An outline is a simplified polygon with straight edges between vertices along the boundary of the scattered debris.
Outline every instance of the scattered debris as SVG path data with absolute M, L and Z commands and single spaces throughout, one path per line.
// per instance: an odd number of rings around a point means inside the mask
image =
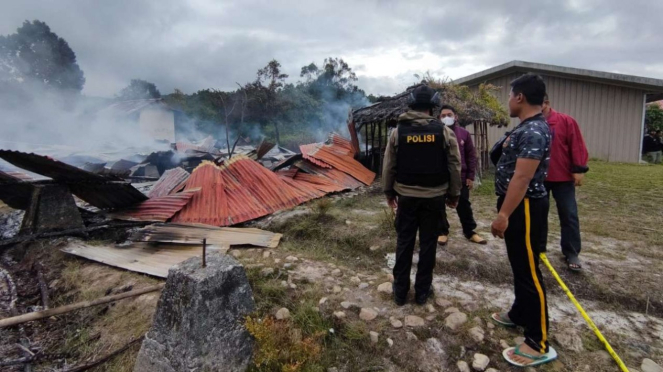
M 276 248 L 280 241 L 282 234 L 275 233 L 255 228 L 246 228 L 216 227 L 198 224 L 188 224 L 169 223 L 165 224 L 156 224 L 147 226 L 135 232 L 130 236 L 130 240 L 136 242 L 140 241 L 144 242 L 199 245 L 205 238 L 209 247 L 220 246 L 252 245 L 252 246 L 268 248 Z

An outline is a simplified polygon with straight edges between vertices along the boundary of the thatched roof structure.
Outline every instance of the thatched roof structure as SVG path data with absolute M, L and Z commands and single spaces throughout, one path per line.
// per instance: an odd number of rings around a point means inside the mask
M 464 126 L 479 121 L 489 122 L 493 126 L 504 126 L 508 124 L 508 112 L 490 92 L 496 88 L 492 86 L 482 86 L 476 91 L 471 91 L 468 87 L 454 85 L 450 83 L 432 82 L 422 83 L 410 87 L 404 92 L 395 96 L 383 98 L 377 103 L 353 111 L 351 119 L 358 130 L 366 124 L 385 121 L 388 126 L 395 126 L 398 116 L 407 111 L 407 97 L 411 91 L 422 85 L 427 84 L 440 92 L 441 103 L 453 106 L 458 112 L 460 124 Z M 439 114 L 440 107 L 434 111 L 435 115 Z

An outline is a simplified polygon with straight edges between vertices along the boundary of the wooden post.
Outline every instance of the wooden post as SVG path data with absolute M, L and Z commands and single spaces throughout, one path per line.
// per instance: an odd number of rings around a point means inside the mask
M 202 267 L 205 268 L 206 266 L 206 238 L 204 238 L 203 241 L 203 246 L 202 263 Z

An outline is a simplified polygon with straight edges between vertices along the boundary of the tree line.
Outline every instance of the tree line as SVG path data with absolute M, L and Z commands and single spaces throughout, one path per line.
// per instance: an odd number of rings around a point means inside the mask
M 255 80 L 236 84 L 237 89 L 226 91 L 212 88 L 202 89 L 187 95 L 177 88 L 173 93 L 162 95 L 155 84 L 138 78 L 133 79 L 113 97 L 114 101 L 161 98 L 172 107 L 184 113 L 198 132 L 222 138 L 226 129 L 231 128 L 234 133 L 244 136 L 264 135 L 280 143 L 296 143 L 319 134 L 344 127 L 349 109 L 361 107 L 376 99 L 357 87 L 357 76 L 343 59 L 329 57 L 320 64 L 312 63 L 302 67 L 298 82 L 289 82 L 280 62 L 272 60 L 256 72 Z M 48 92 L 83 98 L 80 94 L 85 82 L 85 76 L 76 60 L 76 54 L 65 40 L 54 33 L 46 23 L 37 20 L 27 21 L 13 34 L 0 37 L 0 99 L 25 95 L 27 81 Z

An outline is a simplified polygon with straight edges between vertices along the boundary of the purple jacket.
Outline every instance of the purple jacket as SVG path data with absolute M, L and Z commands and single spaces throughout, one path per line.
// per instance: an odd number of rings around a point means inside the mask
M 461 156 L 461 162 L 462 166 L 461 173 L 461 180 L 464 186 L 467 179 L 473 180 L 475 179 L 476 163 L 477 160 L 476 155 L 476 150 L 472 140 L 471 135 L 467 130 L 455 124 L 452 128 L 456 136 Z

